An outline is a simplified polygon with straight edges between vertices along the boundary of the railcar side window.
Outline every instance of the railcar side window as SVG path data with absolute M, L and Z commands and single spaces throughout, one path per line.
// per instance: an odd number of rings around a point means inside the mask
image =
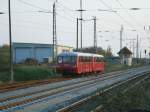
M 79 58 L 80 62 L 91 62 L 92 61 L 92 57 L 86 57 L 88 56 L 85 57 L 83 56 Z
M 100 57 L 96 57 L 96 62 L 104 62 L 104 59 Z

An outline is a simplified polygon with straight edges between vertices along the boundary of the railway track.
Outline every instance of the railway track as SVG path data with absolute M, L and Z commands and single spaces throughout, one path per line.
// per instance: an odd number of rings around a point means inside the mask
M 66 78 L 60 77 L 58 78 L 53 78 L 46 80 L 35 80 L 23 82 L 18 83 L 18 82 L 11 83 L 3 84 L 0 85 L 0 93 L 5 92 L 11 91 L 19 89 L 22 89 L 35 86 L 46 84 L 57 82 L 62 81 L 69 80 L 73 78 Z
M 30 87 L 34 87 L 35 86 L 47 84 L 57 82 L 63 81 L 70 80 L 73 78 L 71 77 L 60 77 L 56 78 L 52 78 L 45 80 L 34 80 L 30 81 L 20 82 L 9 83 L 1 84 L 0 87 L 0 93 L 2 93 L 15 90 L 22 89 Z M 117 72 L 108 73 L 108 76 L 110 74 L 119 73 L 122 71 L 115 71 Z
M 48 96 L 56 94 L 60 92 L 66 91 L 70 89 L 78 88 L 78 87 L 86 85 L 90 82 L 91 82 L 91 84 L 96 82 L 98 81 L 105 80 L 105 79 L 119 76 L 121 74 L 113 75 L 113 74 L 107 77 L 105 77 L 101 79 L 97 79 L 97 77 L 93 77 L 89 79 L 79 82 L 76 82 L 71 85 L 67 86 L 68 85 L 64 85 L 60 87 L 52 89 L 48 89 L 39 91 L 31 92 L 32 93 L 27 93 L 17 96 L 19 95 L 13 96 L 12 96 L 5 98 L 0 99 L 0 102 L 3 102 L 3 105 L 5 101 L 6 102 L 11 101 L 15 99 L 28 97 L 32 95 L 44 93 L 42 92 L 48 92 L 47 94 L 37 95 L 35 95 L 37 96 L 33 98 L 33 97 L 31 98 L 16 102 L 14 102 L 1 106 L 1 103 L 0 106 L 0 110 L 6 109 L 12 107 L 24 104 L 30 102 L 43 98 L 47 97 Z
M 61 81 L 71 80 L 73 78 L 71 77 L 58 77 L 56 78 L 52 78 L 45 80 L 36 80 L 21 82 L 17 82 L 11 83 L 1 84 L 0 87 L 0 93 L 11 91 L 15 90 L 22 89 L 30 87 L 34 87 L 35 86 L 47 84 Z M 123 71 L 114 71 L 116 72 L 107 73 L 108 75 L 116 73 L 119 73 Z
M 127 86 L 127 89 L 133 88 L 132 87 L 135 86 L 140 83 L 149 78 L 150 76 L 148 76 L 146 75 L 150 73 L 150 72 L 146 73 L 145 73 L 141 75 L 133 77 L 129 79 L 122 82 L 119 82 L 113 85 L 98 92 L 96 92 L 96 94 L 92 96 L 89 96 L 78 101 L 72 104 L 67 106 L 67 107 L 62 108 L 56 111 L 57 112 L 77 112 L 82 104 L 83 104 L 89 101 L 98 96 L 102 96 L 100 95 L 104 94 L 112 89 L 116 88 L 117 87 L 127 83 L 127 82 L 131 81 L 140 77 L 145 77 L 143 78 L 142 78 L 134 83 L 132 86 L 128 88 Z M 98 111 L 103 110 L 103 106 L 102 105 L 98 106 L 95 110 L 97 110 L 97 112 L 100 112 Z
M 42 90 L 40 90 L 32 92 L 26 93 L 19 95 L 15 95 L 8 97 L 0 98 L 0 102 L 2 102 L 15 99 L 16 98 L 18 98 L 28 96 L 33 94 L 40 93 L 47 91 L 51 91 L 50 90 L 59 88 L 65 86 L 65 85 L 62 85 L 63 86 L 59 86 L 54 88 L 50 88 Z M 113 74 L 120 73 L 122 72 L 120 71 L 116 71 L 118 72 L 107 73 L 106 75 L 110 76 L 110 78 Z M 92 77 L 86 80 L 82 81 L 82 82 L 86 81 L 90 81 L 92 79 L 96 79 L 97 77 L 96 78 L 92 76 Z M 41 82 L 43 86 L 45 83 L 45 79 L 44 82 L 42 81 L 41 80 L 39 84 L 38 82 L 38 86 Z M 79 83 L 77 82 L 73 83 L 71 84 L 74 84 Z M 70 78 L 65 79 L 68 80 L 72 78 Z M 32 87 L 34 87 L 34 84 L 33 86 L 29 85 Z M 101 77 L 106 77 L 107 76 L 103 76 Z M 58 81 L 53 81 L 56 82 Z M 102 76 L 98 76 L 100 77 Z M 65 81 L 64 79 L 63 81 Z M 29 84 L 28 82 L 27 84 Z M 67 85 L 66 83 L 66 87 Z M 36 84 L 35 86 L 37 86 Z M 47 82 L 46 83 L 47 85 Z M 48 83 L 49 85 L 49 82 Z
M 20 82 L 9 83 L 1 84 L 0 87 L 0 93 L 2 93 L 16 90 L 20 89 L 24 89 L 25 88 L 37 86 L 51 83 L 63 81 L 70 80 L 73 78 L 71 77 L 59 77 L 57 78 L 52 78 L 45 80 L 34 80 L 30 81 Z M 115 71 L 117 72 L 106 73 L 109 75 L 110 74 L 119 73 L 122 71 Z
M 105 77 L 101 77 L 101 76 L 87 78 L 83 80 L 78 81 L 71 83 L 68 85 L 68 83 L 65 84 L 54 88 L 45 89 L 40 91 L 37 91 L 26 93 L 19 95 L 15 95 L 15 96 L 13 95 L 8 97 L 2 98 L 0 100 L 0 110 L 8 110 L 12 108 L 24 105 L 29 104 L 33 102 L 36 103 L 40 101 L 41 102 L 47 99 L 50 99 L 47 97 L 51 96 L 56 95 L 61 93 L 64 94 L 64 92 L 68 92 L 68 93 L 72 91 L 77 90 L 81 88 L 87 88 L 88 86 L 92 86 L 96 85 L 100 82 L 108 80 L 114 80 L 118 78 L 123 77 L 122 75 L 133 74 L 137 71 L 136 69 L 132 69 L 127 71 L 126 71 L 118 73 L 118 74 L 115 73 L 111 75 Z M 143 69 L 139 70 L 141 69 L 138 70 L 140 71 Z

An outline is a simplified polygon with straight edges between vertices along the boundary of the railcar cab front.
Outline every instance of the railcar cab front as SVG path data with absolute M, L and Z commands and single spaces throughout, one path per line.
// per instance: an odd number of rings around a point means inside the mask
M 76 71 L 77 60 L 77 56 L 73 54 L 65 52 L 66 53 L 63 53 L 59 55 L 58 54 L 57 61 L 57 72 L 64 74 L 71 73 L 75 73 Z

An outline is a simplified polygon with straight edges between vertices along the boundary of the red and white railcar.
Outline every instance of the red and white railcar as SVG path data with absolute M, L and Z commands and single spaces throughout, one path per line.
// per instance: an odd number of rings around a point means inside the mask
M 77 75 L 81 74 L 92 73 L 99 72 L 103 72 L 104 70 L 104 57 L 101 55 L 87 53 L 73 52 L 66 52 L 59 54 L 57 58 L 57 71 L 63 74 L 79 74 Z

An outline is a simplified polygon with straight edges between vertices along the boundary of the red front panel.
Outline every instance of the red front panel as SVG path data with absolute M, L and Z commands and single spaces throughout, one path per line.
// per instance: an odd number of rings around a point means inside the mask
M 77 68 L 76 65 L 68 64 L 59 64 L 57 67 L 57 71 L 61 73 L 76 73 L 77 72 Z
M 104 62 L 103 61 L 99 62 L 98 63 L 94 57 L 93 62 L 93 72 L 103 72 L 104 70 Z

